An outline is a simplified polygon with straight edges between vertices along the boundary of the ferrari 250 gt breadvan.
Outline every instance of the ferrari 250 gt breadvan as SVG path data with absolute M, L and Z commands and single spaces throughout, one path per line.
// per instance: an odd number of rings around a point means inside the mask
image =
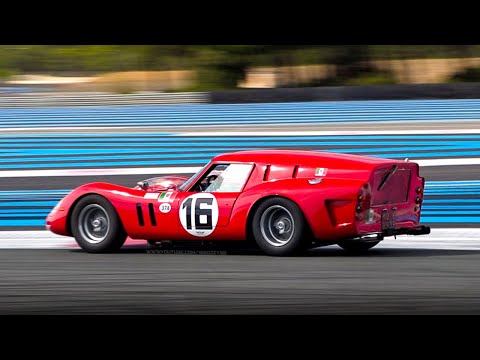
M 308 151 L 262 150 L 230 153 L 217 156 L 190 178 L 176 175 L 148 179 L 131 188 L 102 182 L 91 183 L 78 187 L 62 199 L 47 217 L 46 227 L 56 234 L 74 237 L 80 246 L 88 252 L 105 252 L 119 249 L 128 237 L 153 243 L 167 240 L 171 242 L 178 240 L 241 241 L 252 239 L 266 254 L 279 256 L 293 254 L 310 247 L 337 244 L 347 250 L 366 250 L 373 247 L 386 237 L 402 234 L 418 235 L 430 233 L 430 228 L 419 224 L 424 190 L 424 178 L 419 175 L 419 165 L 413 162 L 343 154 Z

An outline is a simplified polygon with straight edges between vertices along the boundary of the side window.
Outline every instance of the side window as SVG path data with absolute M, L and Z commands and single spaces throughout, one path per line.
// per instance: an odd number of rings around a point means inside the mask
M 199 184 L 195 187 L 194 191 L 213 192 L 240 192 L 244 186 L 251 172 L 253 165 L 249 164 L 217 164 L 209 171 L 205 175 Z

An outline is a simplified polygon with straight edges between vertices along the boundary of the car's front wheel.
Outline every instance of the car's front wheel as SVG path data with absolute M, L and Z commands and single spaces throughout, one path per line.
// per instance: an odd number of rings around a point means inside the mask
M 116 211 L 112 204 L 108 200 L 101 196 L 97 195 L 88 195 L 78 202 L 73 210 L 71 218 L 72 232 L 77 242 L 81 248 L 89 252 L 96 253 L 108 252 L 118 250 L 124 243 L 127 236 Z
M 252 221 L 252 230 L 255 240 L 258 245 L 266 254 L 276 256 L 282 256 L 291 255 L 303 249 L 306 243 L 305 238 L 308 227 L 302 212 L 295 203 L 285 198 L 275 197 L 266 200 L 257 208 Z

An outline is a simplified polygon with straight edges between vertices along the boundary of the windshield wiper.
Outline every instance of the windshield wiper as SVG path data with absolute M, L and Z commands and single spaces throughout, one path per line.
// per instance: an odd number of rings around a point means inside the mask
M 381 189 L 391 177 L 397 170 L 398 169 L 398 165 L 394 165 L 392 169 L 386 174 L 382 180 L 382 181 L 378 187 L 377 191 L 380 191 Z

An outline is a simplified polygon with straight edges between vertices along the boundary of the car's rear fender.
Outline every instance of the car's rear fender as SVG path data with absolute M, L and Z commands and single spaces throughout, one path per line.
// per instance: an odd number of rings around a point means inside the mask
M 291 200 L 299 206 L 315 238 L 326 241 L 340 237 L 347 237 L 355 234 L 355 210 L 356 198 L 363 181 L 346 179 L 322 179 L 318 184 L 310 184 L 307 179 L 287 179 L 264 183 L 251 188 L 240 196 L 238 200 L 238 210 L 242 210 L 244 201 L 256 197 L 255 201 L 251 201 L 245 216 L 245 225 L 248 229 L 249 221 L 260 203 L 268 198 L 276 196 Z M 232 215 L 232 221 L 234 221 L 235 211 Z

